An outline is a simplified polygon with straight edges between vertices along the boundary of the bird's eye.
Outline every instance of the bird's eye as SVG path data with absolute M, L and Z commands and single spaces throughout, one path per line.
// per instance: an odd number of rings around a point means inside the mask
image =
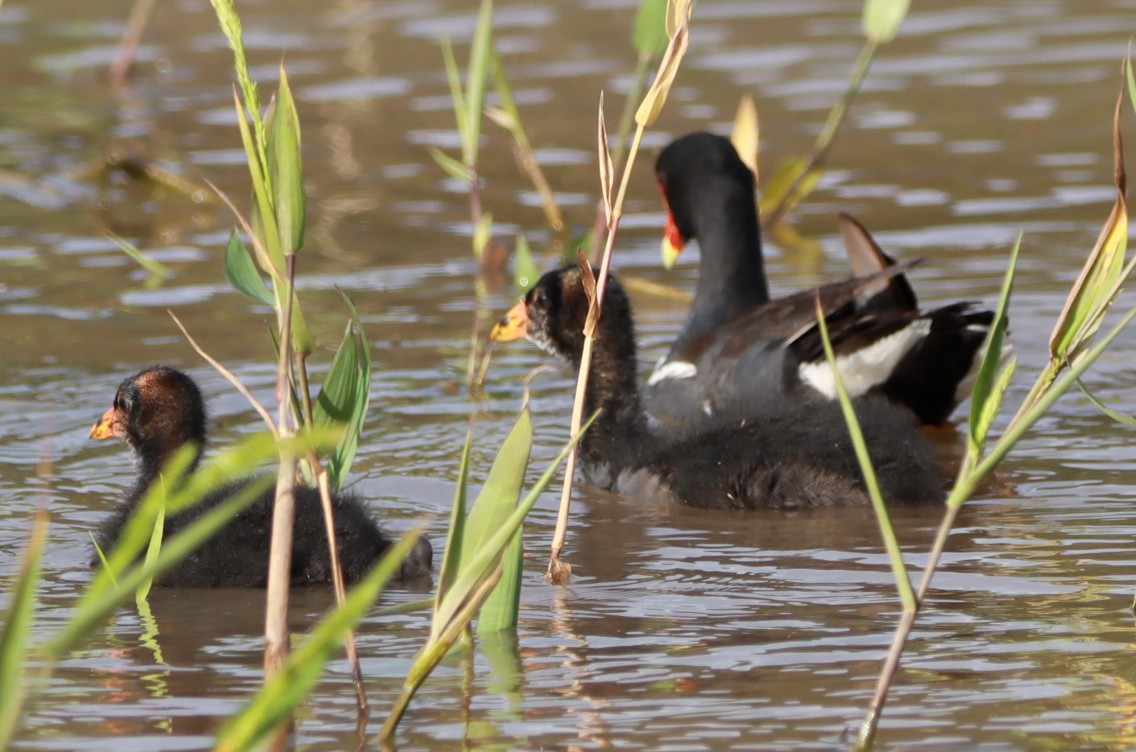
M 542 309 L 546 308 L 548 304 L 548 298 L 547 293 L 542 287 L 538 287 L 533 290 L 529 303 L 532 306 Z
M 129 398 L 121 395 L 116 395 L 113 406 L 117 410 L 119 410 L 125 413 L 130 413 L 132 408 L 132 403 Z

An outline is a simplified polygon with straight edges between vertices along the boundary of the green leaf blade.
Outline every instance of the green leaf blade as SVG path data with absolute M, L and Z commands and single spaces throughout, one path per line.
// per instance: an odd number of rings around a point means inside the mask
M 637 14 L 632 37 L 633 45 L 638 55 L 652 60 L 661 57 L 665 51 L 669 40 L 666 27 L 667 11 L 667 0 L 642 0 Z
M 281 65 L 279 87 L 274 107 L 267 125 L 267 152 L 271 186 L 274 193 L 273 202 L 281 249 L 286 253 L 293 253 L 299 250 L 303 243 L 306 209 L 306 195 L 304 190 L 300 123 L 285 70 Z
M 273 294 L 262 277 L 237 231 L 233 229 L 226 249 L 225 266 L 225 274 L 231 285 L 239 292 L 254 301 L 272 307 L 274 302 Z
M 50 517 L 46 509 L 41 509 L 36 513 L 20 571 L 9 593 L 10 600 L 7 613 L 0 629 L 0 749 L 6 749 L 18 727 L 26 691 L 23 678 L 37 596 L 41 575 L 43 554 L 45 549 Z
M 862 22 L 864 34 L 871 40 L 881 43 L 886 43 L 892 41 L 898 33 L 900 25 L 906 17 L 910 6 L 910 0 L 866 0 L 863 11 Z

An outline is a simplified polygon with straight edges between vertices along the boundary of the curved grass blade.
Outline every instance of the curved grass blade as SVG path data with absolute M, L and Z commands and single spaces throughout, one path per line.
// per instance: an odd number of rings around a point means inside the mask
M 988 430 L 996 415 L 1001 402 L 1001 393 L 995 388 L 999 365 L 1008 324 L 1007 312 L 1011 299 L 1022 237 L 1020 232 L 1012 249 L 997 307 L 994 320 L 988 331 L 983 358 L 976 376 L 971 401 L 968 435 L 968 452 L 974 461 L 980 456 L 985 447 Z M 1004 372 L 1000 382 L 1008 383 L 1009 375 Z M 1007 370 L 1012 372 L 1012 367 L 1007 366 Z
M 117 582 L 106 590 L 97 594 L 89 590 L 77 605 L 75 613 L 62 632 L 45 646 L 45 651 L 50 660 L 57 661 L 73 649 L 94 630 L 127 598 L 146 582 L 158 576 L 184 559 L 229 522 L 242 510 L 253 503 L 263 491 L 270 486 L 274 476 L 267 475 L 247 485 L 239 492 L 202 516 L 176 536 L 164 543 L 158 555 L 151 560 L 133 567 L 119 577 Z
M 235 289 L 247 297 L 270 307 L 274 305 L 274 298 L 264 279 L 258 271 L 236 229 L 231 231 L 226 251 L 225 266 L 226 277 Z
M 42 560 L 51 516 L 45 508 L 40 508 L 35 515 L 20 571 L 10 591 L 10 603 L 0 633 L 0 749 L 5 749 L 17 730 L 26 691 L 23 676 L 41 572 Z
M 432 627 L 431 636 L 411 667 L 402 692 L 379 735 L 381 742 L 390 739 L 414 695 L 472 619 L 500 578 L 502 556 L 507 546 L 511 544 L 525 517 L 595 418 L 594 415 L 561 451 L 500 528 L 496 530 L 480 549 L 469 556 L 463 555 L 461 559 L 469 564 L 458 571 L 455 579 L 439 599 L 435 611 L 434 624 L 443 626 L 436 633 Z
M 358 312 L 349 297 L 341 292 L 352 316 L 348 323 L 331 368 L 318 396 L 312 406 L 313 419 L 317 426 L 341 425 L 344 429 L 341 440 L 328 459 L 327 468 L 332 488 L 339 488 L 348 475 L 355 456 L 369 406 L 371 365 L 370 346 L 358 316 Z
M 376 566 L 351 589 L 345 601 L 322 618 L 304 642 L 292 651 L 278 672 L 265 684 L 242 710 L 225 724 L 218 737 L 215 749 L 224 752 L 252 749 L 263 743 L 276 728 L 290 718 L 292 713 L 306 698 L 321 676 L 327 663 L 338 651 L 347 635 L 375 603 L 384 588 L 418 540 L 422 531 L 416 530 L 409 533 L 387 551 Z
M 1130 428 L 1136 428 L 1136 417 L 1131 417 L 1114 410 L 1106 405 L 1093 394 L 1079 377 L 1076 381 L 1078 386 L 1087 399 L 1104 414 L 1115 421 Z

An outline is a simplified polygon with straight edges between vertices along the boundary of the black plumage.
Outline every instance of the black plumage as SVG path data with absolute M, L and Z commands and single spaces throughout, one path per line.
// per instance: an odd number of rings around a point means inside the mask
M 652 429 L 640 403 L 636 377 L 636 353 L 631 306 L 617 280 L 609 278 L 594 348 L 586 395 L 585 413 L 603 410 L 581 441 L 580 462 L 585 478 L 593 484 L 628 495 L 675 501 L 703 508 L 797 508 L 868 503 L 868 496 L 838 404 L 818 399 L 776 400 L 753 406 L 749 413 L 724 412 L 660 430 Z M 910 414 L 880 398 L 858 399 L 856 409 L 887 500 L 893 503 L 938 502 L 942 497 L 942 482 L 931 447 L 922 439 Z M 525 337 L 546 351 L 569 360 L 579 369 L 584 340 L 582 332 L 588 305 L 579 268 L 567 267 L 545 274 L 525 298 L 494 329 L 493 338 L 500 341 Z
M 95 539 L 104 553 L 112 550 L 128 520 L 171 457 L 186 443 L 198 447 L 194 468 L 206 441 L 206 414 L 201 392 L 189 376 L 171 368 L 156 365 L 122 381 L 111 407 L 91 431 L 92 438 L 121 437 L 134 449 L 140 473 L 130 493 L 99 526 Z M 274 501 L 272 488 L 262 493 L 204 545 L 161 577 L 158 584 L 176 587 L 265 587 Z M 333 512 L 340 563 L 347 582 L 361 578 L 392 544 L 355 494 L 340 492 L 333 494 Z M 323 513 L 318 491 L 310 487 L 296 486 L 291 580 L 293 584 L 329 583 L 332 578 Z M 214 492 L 193 507 L 165 520 L 164 537 L 172 536 L 232 496 L 250 481 L 237 481 Z M 429 576 L 432 554 L 429 542 L 423 538 L 403 563 L 399 573 L 402 580 Z
M 843 213 L 838 220 L 856 278 L 782 298 L 770 299 L 763 263 L 760 228 L 754 198 L 754 178 L 727 139 L 704 132 L 678 138 L 662 151 L 655 166 L 667 209 L 666 258 L 672 260 L 686 243 L 697 238 L 701 252 L 700 270 L 694 299 L 680 335 L 649 381 L 644 396 L 648 411 L 665 420 L 687 420 L 699 412 L 729 411 L 751 402 L 815 392 L 829 398 L 835 396 L 814 378 L 817 365 L 827 368 L 814 345 L 820 341 L 815 325 L 815 298 L 820 294 L 843 375 L 855 394 L 879 393 L 911 410 L 926 425 L 946 423 L 955 407 L 969 395 L 970 379 L 994 314 L 965 301 L 922 313 L 913 290 L 903 273 L 911 264 L 897 267 L 858 221 Z

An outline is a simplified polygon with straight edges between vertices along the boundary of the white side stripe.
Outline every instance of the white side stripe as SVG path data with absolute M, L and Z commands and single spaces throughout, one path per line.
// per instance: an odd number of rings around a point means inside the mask
M 681 361 L 674 361 L 659 365 L 648 379 L 647 386 L 652 386 L 664 380 L 671 379 L 686 379 L 693 378 L 697 373 L 697 368 L 693 363 Z
M 932 322 L 928 319 L 917 319 L 905 328 L 854 352 L 837 357 L 837 366 L 846 389 L 851 397 L 858 397 L 887 380 L 900 361 L 915 344 L 928 335 Z M 800 364 L 798 370 L 801 381 L 809 385 L 828 398 L 833 399 L 836 395 L 832 371 L 826 359 L 818 362 Z

